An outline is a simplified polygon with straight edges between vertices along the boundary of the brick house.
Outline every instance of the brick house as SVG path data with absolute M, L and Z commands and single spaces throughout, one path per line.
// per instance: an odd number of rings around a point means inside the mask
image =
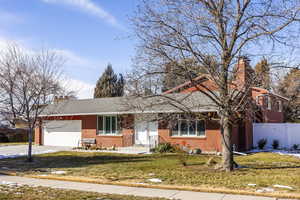
M 119 97 L 79 100 L 68 100 L 57 102 L 47 106 L 40 116 L 40 122 L 35 131 L 35 143 L 43 145 L 64 146 L 78 146 L 83 138 L 95 138 L 97 146 L 108 147 L 114 146 L 119 147 L 138 145 L 150 145 L 167 142 L 188 147 L 193 149 L 198 148 L 206 152 L 221 152 L 221 135 L 220 128 L 217 117 L 217 108 L 213 102 L 201 92 L 197 91 L 200 87 L 192 87 L 191 82 L 187 82 L 167 91 L 161 96 L 146 98 Z M 255 114 L 241 122 L 238 127 L 234 127 L 232 133 L 233 143 L 239 151 L 251 149 L 253 145 L 252 122 L 283 122 L 283 117 L 282 106 L 287 99 L 261 88 L 251 87 L 249 94 L 259 109 Z M 252 69 L 244 60 L 240 60 L 237 65 L 238 69 L 238 75 L 235 82 L 238 86 L 246 83 Z M 212 90 L 217 89 L 216 85 L 207 75 L 201 75 L 194 80 L 204 85 Z M 191 112 L 208 116 L 205 120 L 189 119 L 182 117 L 183 109 L 187 109 Z M 154 120 L 167 114 L 179 116 L 174 120 Z

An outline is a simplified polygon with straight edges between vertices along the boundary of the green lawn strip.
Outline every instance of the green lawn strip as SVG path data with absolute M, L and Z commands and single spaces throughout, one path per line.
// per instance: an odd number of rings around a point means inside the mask
M 93 192 L 86 192 L 74 190 L 55 189 L 44 187 L 38 187 L 20 186 L 16 186 L 0 185 L 0 200 L 57 200 L 55 199 L 64 200 L 120 200 L 165 200 L 162 198 L 151 198 L 141 197 L 122 195 L 102 194 Z
M 4 143 L 0 142 L 0 147 L 3 146 L 7 146 L 22 145 L 26 145 L 29 143 L 25 142 L 2 142 Z
M 17 171 L 17 175 L 51 175 L 51 171 L 61 170 L 68 172 L 64 175 L 56 175 L 60 177 L 64 176 L 94 179 L 99 181 L 103 180 L 111 182 L 141 183 L 156 184 L 149 182 L 149 178 L 158 178 L 162 180 L 161 185 L 186 186 L 208 188 L 221 188 L 235 190 L 257 191 L 255 190 L 262 187 L 271 187 L 276 184 L 289 186 L 294 188 L 293 191 L 274 188 L 277 191 L 285 193 L 300 193 L 300 159 L 294 157 L 281 155 L 272 153 L 261 153 L 245 156 L 238 156 L 234 158 L 240 165 L 248 167 L 236 170 L 230 173 L 215 170 L 213 166 L 207 166 L 206 162 L 213 155 L 200 155 L 190 156 L 187 162 L 188 166 L 182 166 L 179 161 L 180 156 L 175 154 L 133 155 L 98 153 L 68 152 L 59 152 L 57 153 L 47 154 L 35 156 L 35 163 L 28 163 L 24 162 L 24 158 L 20 158 L 0 160 L 0 165 L 9 169 Z M 220 157 L 215 156 L 215 160 L 219 161 Z M 249 183 L 257 185 L 255 186 L 248 186 Z

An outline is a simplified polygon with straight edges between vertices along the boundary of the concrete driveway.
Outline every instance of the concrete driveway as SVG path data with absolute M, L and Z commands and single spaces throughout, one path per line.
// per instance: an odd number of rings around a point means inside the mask
M 28 145 L 15 145 L 11 146 L 0 146 L 0 159 L 9 158 L 13 158 L 27 155 L 28 149 Z M 33 145 L 32 154 L 40 154 L 57 152 L 62 151 L 68 151 L 72 149 L 71 147 L 65 147 L 47 146 L 39 146 Z

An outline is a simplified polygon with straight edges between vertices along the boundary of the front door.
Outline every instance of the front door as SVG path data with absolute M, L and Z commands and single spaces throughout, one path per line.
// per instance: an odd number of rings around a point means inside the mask
M 148 118 L 148 119 L 150 118 L 144 115 L 143 116 L 139 115 L 141 116 L 136 116 L 135 121 L 135 144 L 139 145 L 143 145 L 147 146 L 150 145 L 150 141 L 154 140 L 152 139 L 153 137 L 158 135 L 158 123 L 155 121 L 149 121 L 145 120 Z
M 135 144 L 142 145 L 148 145 L 149 143 L 149 135 L 148 131 L 147 122 L 145 121 L 140 121 L 136 123 L 135 132 Z

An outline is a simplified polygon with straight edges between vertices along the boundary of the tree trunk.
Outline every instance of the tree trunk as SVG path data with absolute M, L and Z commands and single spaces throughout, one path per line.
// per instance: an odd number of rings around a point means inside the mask
M 233 155 L 231 138 L 232 132 L 232 127 L 229 121 L 229 115 L 225 114 L 224 116 L 221 116 L 221 125 L 222 143 L 222 167 L 225 171 L 230 172 L 228 171 L 233 171 L 234 167 Z
M 28 143 L 29 141 L 28 150 L 28 156 L 27 160 L 28 162 L 32 162 L 33 161 L 32 156 L 32 142 L 33 134 L 32 136 L 33 132 L 33 131 L 31 127 L 29 128 Z

